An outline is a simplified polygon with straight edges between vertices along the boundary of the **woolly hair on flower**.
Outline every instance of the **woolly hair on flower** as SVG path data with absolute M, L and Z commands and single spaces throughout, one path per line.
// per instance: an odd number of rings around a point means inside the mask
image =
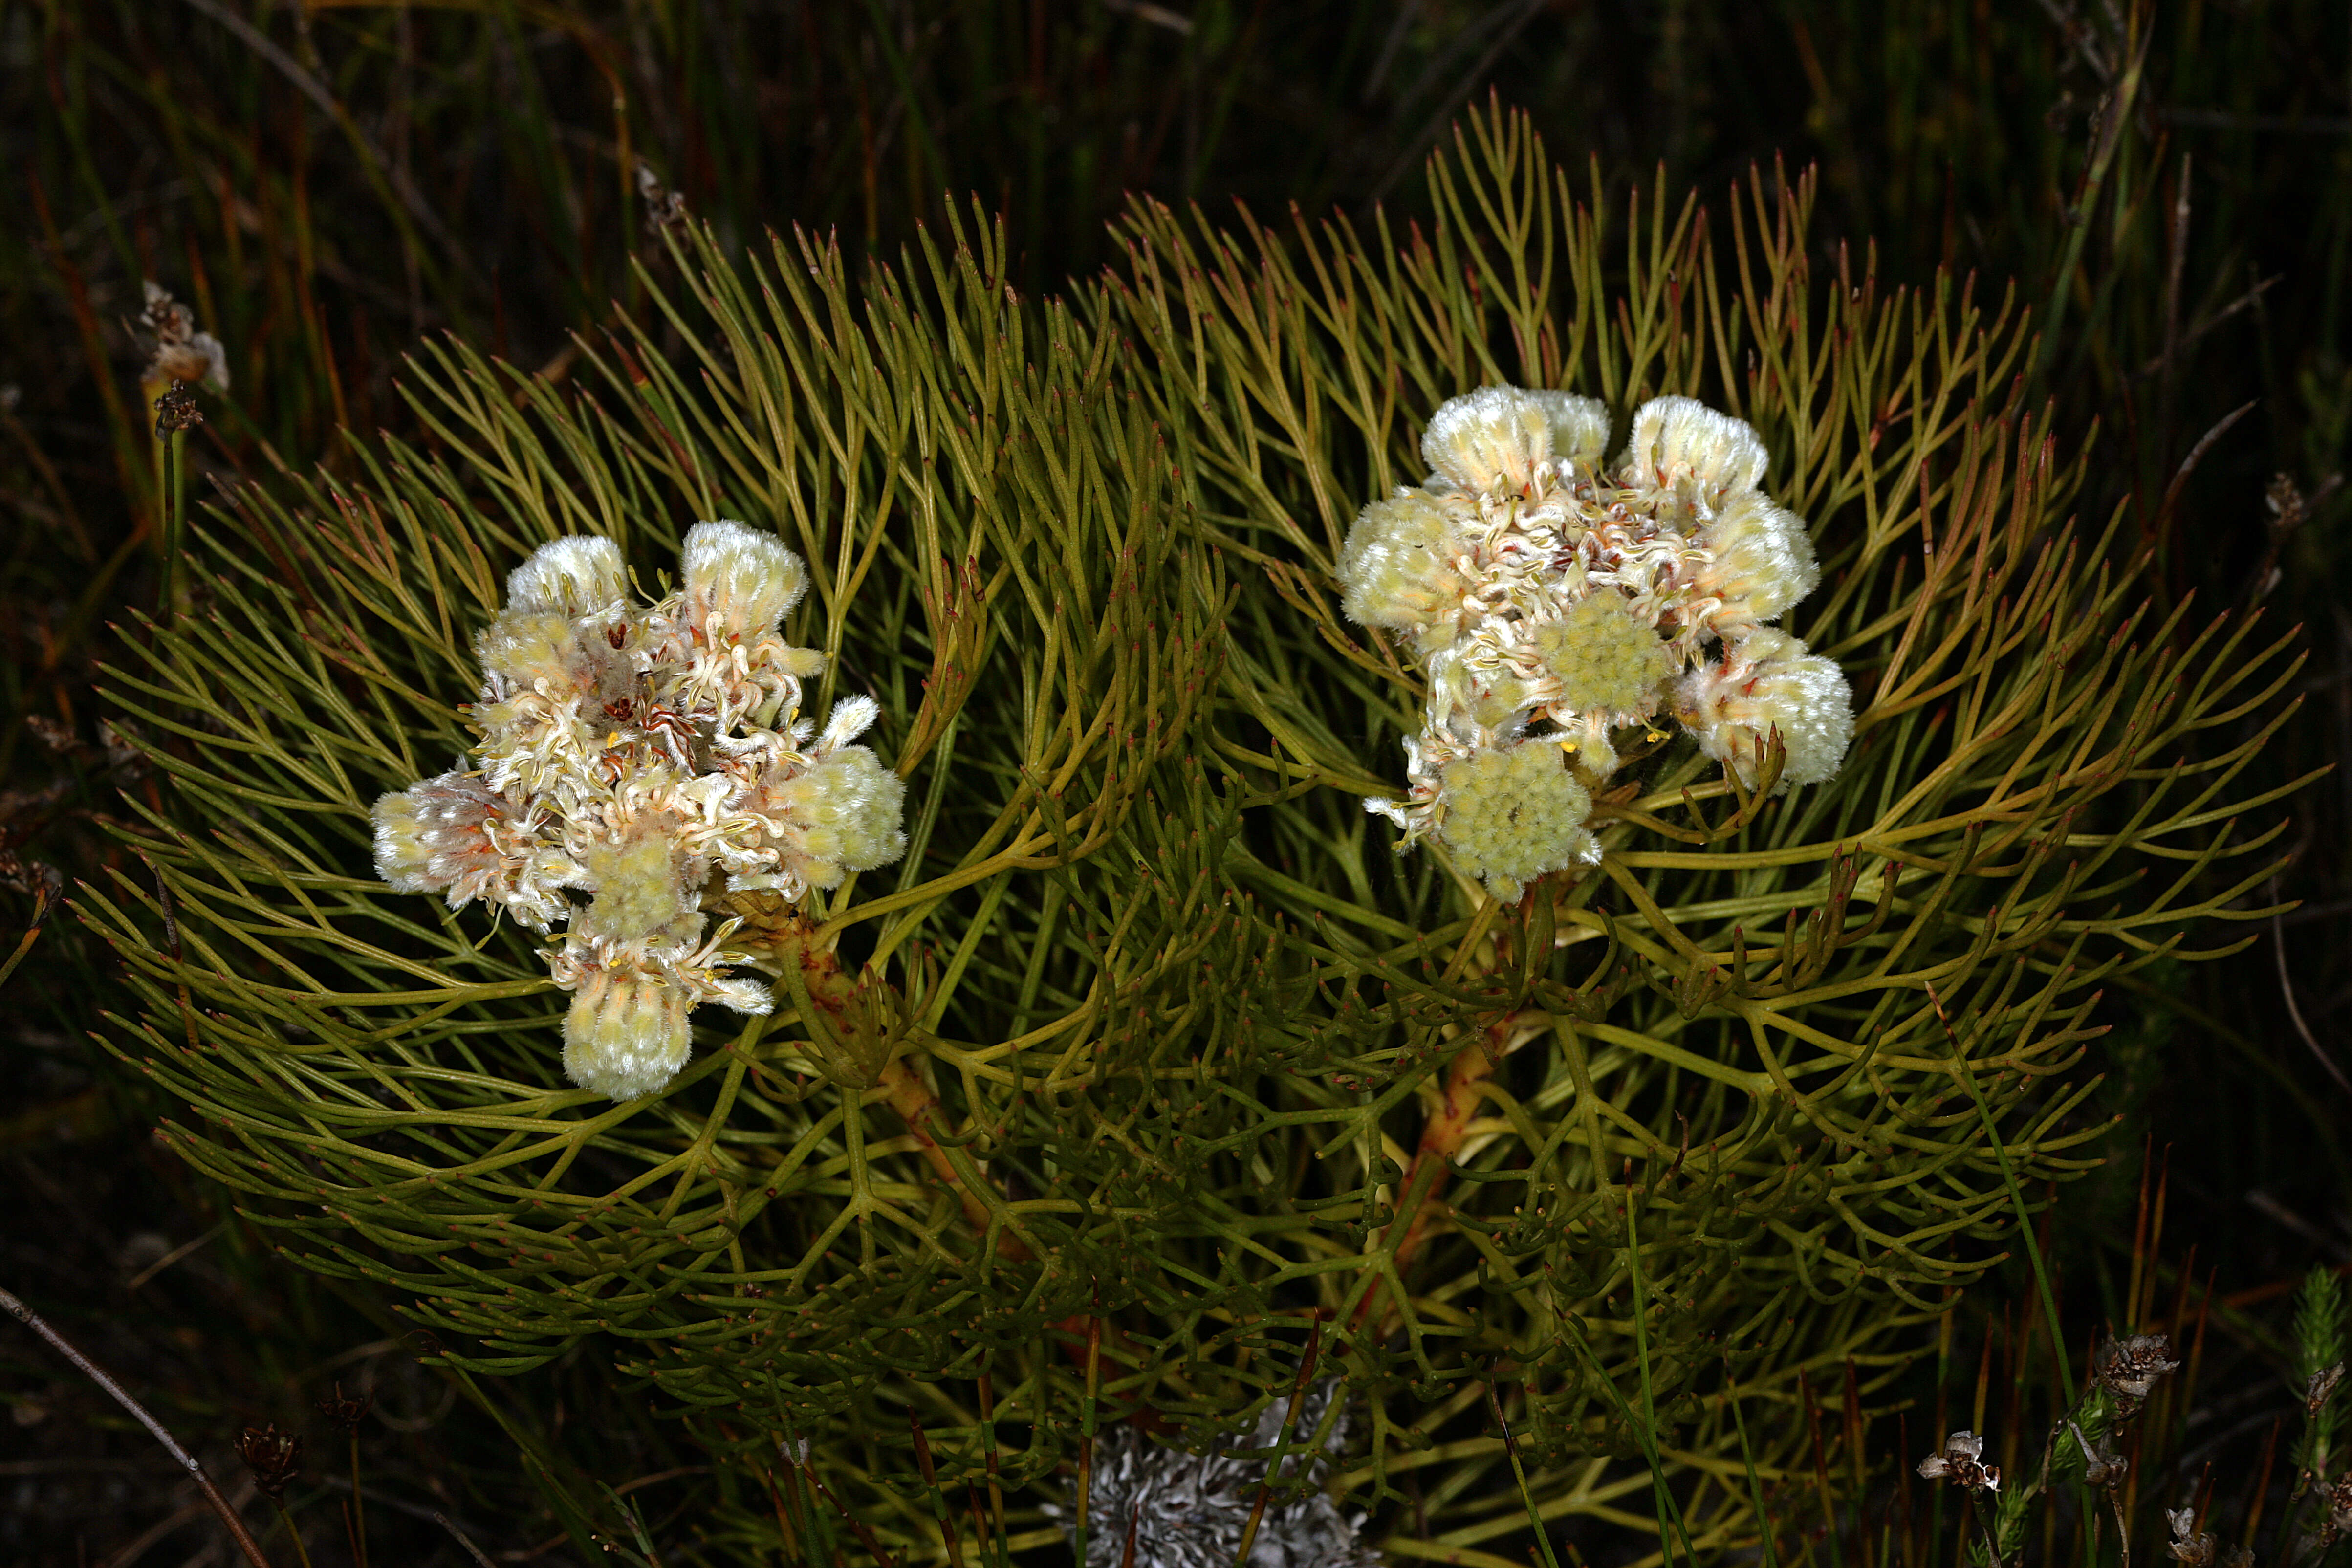
M 1721 659 L 1689 673 L 1676 690 L 1676 713 L 1706 754 L 1732 767 L 1745 784 L 1753 784 L 1761 744 L 1774 731 L 1781 737 L 1786 763 L 1774 793 L 1834 776 L 1852 740 L 1853 722 L 1849 682 L 1835 661 L 1809 652 L 1804 642 L 1777 630 L 1764 627 L 1726 650 Z
M 691 1008 L 708 1003 L 754 1015 L 772 1005 L 764 984 L 726 973 L 750 957 L 725 948 L 735 921 L 709 932 L 706 896 L 762 889 L 796 900 L 897 859 L 903 851 L 903 783 L 865 747 L 850 743 L 878 717 L 878 705 L 862 696 L 839 702 L 822 733 L 802 716 L 803 680 L 823 668 L 823 655 L 782 641 L 781 621 L 808 585 L 804 565 L 773 536 L 734 521 L 700 521 L 685 537 L 680 590 L 652 605 L 632 601 L 619 549 L 608 539 L 572 536 L 546 543 L 509 576 L 507 606 L 476 640 L 484 680 L 470 719 L 479 737 L 473 763 L 381 798 L 373 811 L 377 870 L 396 890 L 441 892 L 454 910 L 479 899 L 507 909 L 533 931 L 568 924 L 564 943 L 548 955 L 551 977 L 574 995 L 563 1026 L 563 1069 L 575 1085 L 618 1100 L 660 1092 L 689 1059 Z
M 1516 899 L 1534 877 L 1599 859 L 1600 847 L 1585 825 L 1591 792 L 1621 767 L 1616 731 L 1637 723 L 1655 741 L 1653 717 L 1670 707 L 1708 755 L 1751 777 L 1754 737 L 1778 728 L 1790 751 L 1781 784 L 1820 783 L 1835 773 L 1853 725 L 1843 677 L 1829 660 L 1767 640 L 1764 626 L 1813 591 L 1821 575 L 1804 523 L 1761 491 L 1769 453 L 1749 425 L 1685 396 L 1658 397 L 1636 409 L 1624 452 L 1604 470 L 1608 415 L 1599 402 L 1563 392 L 1490 385 L 1444 403 L 1430 416 L 1422 443 L 1432 478 L 1365 508 L 1335 563 L 1346 613 L 1359 623 L 1410 633 L 1429 679 L 1423 730 L 1408 742 L 1408 800 L 1366 802 L 1406 829 L 1400 849 L 1431 837 L 1497 896 Z M 1713 644 L 1738 645 L 1718 665 L 1706 665 Z

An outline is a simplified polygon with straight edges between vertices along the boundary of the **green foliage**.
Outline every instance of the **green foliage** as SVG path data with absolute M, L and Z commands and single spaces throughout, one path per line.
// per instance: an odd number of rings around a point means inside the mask
M 1949 280 L 1883 292 L 1866 263 L 1814 278 L 1811 180 L 1742 187 L 1722 218 L 1638 194 L 1619 237 L 1515 117 L 1475 115 L 1435 171 L 1432 225 L 1219 229 L 1147 203 L 1128 218 L 1129 269 L 1062 302 L 1014 297 L 1003 233 L 961 223 L 854 291 L 838 251 L 801 236 L 740 263 L 701 229 L 673 237 L 677 274 L 562 388 L 448 342 L 417 359 L 406 392 L 430 442 L 364 446 L 350 476 L 278 474 L 190 526 L 197 613 L 155 628 L 114 686 L 173 788 L 128 838 L 165 890 L 121 876 L 83 907 L 128 962 L 141 1007 L 112 1041 L 193 1110 L 169 1137 L 317 1270 L 375 1282 L 471 1373 L 521 1373 L 589 1338 L 753 1479 L 781 1437 L 820 1437 L 808 1469 L 893 1552 L 943 1539 L 898 1411 L 917 1404 L 943 1485 L 1045 1483 L 1105 1410 L 1222 1435 L 1294 1384 L 1307 1340 L 1364 1404 L 1372 1444 L 1341 1483 L 1386 1502 L 1384 1551 L 1485 1563 L 1537 1514 L 1615 1518 L 1652 1488 L 1702 1552 L 1754 1539 L 1748 1489 L 1790 1475 L 1819 1381 L 1850 1367 L 1872 1394 L 1926 1346 L 1920 1330 L 2011 1231 L 2011 1185 L 2036 1193 L 2090 1161 L 2085 1056 L 2098 986 L 2194 945 L 2270 872 L 2248 763 L 2288 716 L 2293 658 L 2253 624 L 2147 608 L 2146 556 L 2066 515 L 2083 478 L 2017 380 L 2034 350 L 2022 312 Z M 771 525 L 809 562 L 814 591 L 786 630 L 832 658 L 817 705 L 862 689 L 885 710 L 876 747 L 908 783 L 908 853 L 798 910 L 740 902 L 782 995 L 776 1016 L 712 1033 L 666 1097 L 614 1106 L 564 1086 L 555 1063 L 557 999 L 521 933 L 387 891 L 366 874 L 367 807 L 465 749 L 470 639 L 523 553 L 563 531 L 606 533 L 642 563 L 716 516 Z M 1858 739 L 1836 781 L 1775 800 L 1660 742 L 1597 806 L 1605 861 L 1503 907 L 1428 855 L 1398 861 L 1359 797 L 1386 791 L 1422 694 L 1409 657 L 1338 614 L 1331 565 L 1357 509 L 1411 478 L 1419 421 L 1446 397 L 1496 379 L 1591 394 L 1615 411 L 1682 391 L 1754 423 L 1774 455 L 1769 489 L 1811 522 L 1825 576 L 1792 626 L 1855 679 Z M 1479 1426 L 1489 1377 L 1508 1384 L 1516 1451 Z M 1012 1546 L 1052 1539 L 1029 1501 Z M 748 1480 L 728 1519 L 767 1510 Z

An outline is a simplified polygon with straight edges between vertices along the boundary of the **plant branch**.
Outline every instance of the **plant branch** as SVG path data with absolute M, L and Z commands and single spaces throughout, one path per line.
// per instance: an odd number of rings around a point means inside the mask
M 87 1358 L 14 1294 L 0 1288 L 0 1305 L 33 1330 L 145 1426 L 195 1481 L 210 1505 L 255 1568 L 271 1567 L 246 1527 L 198 1462 L 127 1390 Z

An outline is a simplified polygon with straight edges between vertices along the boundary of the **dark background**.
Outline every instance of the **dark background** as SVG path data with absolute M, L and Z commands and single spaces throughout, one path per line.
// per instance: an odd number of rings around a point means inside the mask
M 2060 323 L 2032 370 L 2069 440 L 2096 443 L 2086 513 L 2128 505 L 2156 542 L 2152 592 L 2302 624 L 2311 651 L 2265 772 L 2280 784 L 2352 753 L 2352 628 L 2340 591 L 2352 387 L 2352 12 L 2336 0 L 2106 4 L 1458 0 L 922 0 L 283 5 L 258 0 L 9 0 L 0 26 L 0 963 L 24 952 L 0 1002 L 1 1280 L 135 1388 L 226 1483 L 245 1479 L 226 1443 L 248 1422 L 299 1429 L 311 1445 L 297 1501 L 318 1563 L 341 1561 L 344 1445 L 311 1405 L 337 1382 L 374 1393 L 358 1460 L 379 1563 L 465 1562 L 436 1510 L 501 1561 L 565 1559 L 498 1421 L 412 1357 L 418 1344 L 374 1303 L 273 1267 L 267 1239 L 150 1142 L 157 1105 L 89 1038 L 109 1028 L 110 960 L 43 889 L 140 869 L 108 841 L 103 822 L 153 785 L 108 756 L 97 666 L 157 588 L 158 502 L 133 334 L 142 276 L 170 286 L 226 344 L 234 382 L 190 447 L 207 474 L 345 461 L 336 427 L 411 429 L 394 384 L 400 355 L 422 334 L 449 330 L 561 374 L 570 339 L 628 307 L 646 240 L 637 159 L 732 242 L 799 223 L 890 256 L 956 192 L 1005 214 L 1024 290 L 1047 291 L 1112 259 L 1105 226 L 1130 191 L 1227 208 L 1421 212 L 1421 163 L 1465 104 L 1491 94 L 1527 111 L 1563 163 L 1596 166 L 1612 205 L 1634 184 L 1717 202 L 1753 163 L 1820 165 L 1819 243 L 1896 284 L 1971 270 Z M 2109 995 L 2102 1110 L 2127 1118 L 2104 1170 L 2057 1194 L 2045 1221 L 2072 1342 L 2117 1330 L 2136 1254 L 2205 1332 L 2178 1463 L 2247 1468 L 2292 1396 L 2281 1382 L 2287 1291 L 2310 1266 L 2352 1260 L 2340 1069 L 2352 984 L 2346 828 L 2352 772 L 2294 795 L 2276 900 L 2300 902 L 2228 958 L 2156 967 Z M 0 1339 L 0 1557 L 30 1564 L 226 1562 L 184 1479 L 102 1395 L 12 1323 Z M 586 1362 L 487 1393 L 497 1410 L 643 1503 L 671 1563 L 687 1560 L 695 1458 Z M 2023 1275 L 1996 1277 L 1954 1319 L 1954 1365 L 2012 1341 Z M 1908 1462 L 1888 1428 L 1880 1471 Z

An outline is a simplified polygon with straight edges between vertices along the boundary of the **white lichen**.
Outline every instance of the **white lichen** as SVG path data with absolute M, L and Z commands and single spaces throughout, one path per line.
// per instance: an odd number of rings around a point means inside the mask
M 1131 1559 L 1134 1568 L 1234 1568 L 1254 1509 L 1274 1462 L 1272 1452 L 1289 1412 L 1289 1399 L 1278 1397 L 1263 1411 L 1245 1445 L 1196 1456 L 1123 1426 L 1094 1444 L 1087 1511 L 1087 1540 L 1084 1568 L 1118 1568 Z M 1266 1504 L 1246 1561 L 1247 1568 L 1379 1568 L 1382 1559 L 1359 1537 L 1363 1516 L 1345 1517 L 1327 1495 L 1317 1491 Z M 1280 1462 L 1280 1478 L 1322 1484 L 1350 1428 L 1344 1410 L 1336 1415 L 1320 1450 L 1286 1456 Z M 1301 1444 L 1315 1433 L 1339 1388 L 1334 1382 L 1309 1388 L 1290 1439 Z
M 903 782 L 856 740 L 879 714 L 869 697 L 839 701 L 822 731 L 802 713 L 803 681 L 823 669 L 823 655 L 784 642 L 781 620 L 807 587 L 803 563 L 772 536 L 735 521 L 700 522 L 685 538 L 680 590 L 651 605 L 632 598 L 619 549 L 608 539 L 572 536 L 549 542 L 510 574 L 507 607 L 476 639 L 484 679 L 470 719 L 480 738 L 468 764 L 381 799 L 374 809 L 376 867 L 394 889 L 443 893 L 452 909 L 488 900 L 537 932 L 568 924 L 564 942 L 547 955 L 552 979 L 574 994 L 564 1026 L 563 1068 L 578 1086 L 619 1100 L 660 1091 L 688 1059 L 690 1009 L 709 1003 L 755 1015 L 772 1005 L 764 984 L 728 973 L 748 956 L 725 949 L 732 922 L 710 932 L 703 900 L 712 894 L 766 889 L 791 901 L 897 859 L 903 851 Z
M 1849 691 L 1836 665 L 1768 626 L 1817 586 L 1820 572 L 1804 522 L 1763 494 L 1768 449 L 1748 425 L 1687 397 L 1657 397 L 1636 410 L 1624 451 L 1604 467 L 1609 419 L 1599 402 L 1561 392 L 1488 386 L 1439 406 L 1422 441 L 1432 476 L 1364 509 L 1337 562 L 1345 613 L 1360 623 L 1407 633 L 1430 679 L 1423 727 L 1408 742 L 1407 799 L 1366 801 L 1405 829 L 1400 848 L 1432 836 L 1496 896 L 1516 899 L 1531 876 L 1599 859 L 1600 848 L 1582 821 L 1591 793 L 1620 767 L 1618 733 L 1638 724 L 1653 740 L 1665 712 L 1680 720 L 1706 752 L 1751 781 L 1759 738 L 1778 732 L 1788 752 L 1780 785 L 1822 782 L 1835 773 L 1853 731 Z

